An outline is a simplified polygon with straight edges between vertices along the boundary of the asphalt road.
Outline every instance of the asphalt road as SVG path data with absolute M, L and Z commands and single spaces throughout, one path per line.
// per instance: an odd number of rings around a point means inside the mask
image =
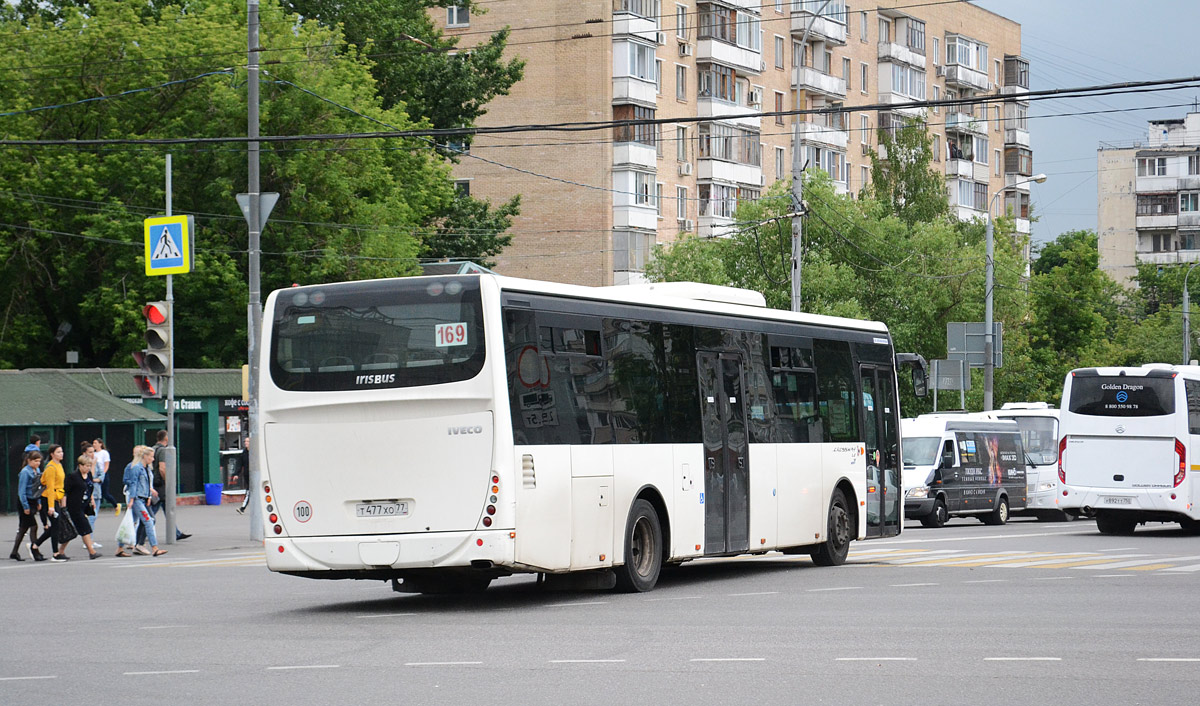
M 115 517 L 106 516 L 97 534 L 106 557 L 90 562 L 76 542 L 71 563 L 0 562 L 3 637 L 0 641 L 0 704 L 334 704 L 791 703 L 818 704 L 1196 704 L 1200 687 L 1200 539 L 1165 524 L 1124 537 L 1100 536 L 1091 522 L 1051 524 L 1017 520 L 1002 528 L 959 519 L 938 530 L 909 523 L 900 538 L 855 544 L 848 566 L 817 568 L 805 557 L 765 557 L 699 561 L 665 572 L 657 590 L 646 594 L 545 591 L 528 576 L 498 580 L 486 593 L 465 598 L 395 594 L 383 582 L 315 581 L 270 574 L 232 506 L 180 508 L 179 524 L 196 537 L 171 546 L 167 557 L 112 558 Z M 15 532 L 15 516 L 0 521 Z

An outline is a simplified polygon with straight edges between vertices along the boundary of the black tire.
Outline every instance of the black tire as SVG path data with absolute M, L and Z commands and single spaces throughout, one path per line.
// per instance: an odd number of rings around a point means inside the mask
M 1102 512 L 1097 514 L 1096 519 L 1097 528 L 1101 534 L 1122 535 L 1127 535 L 1133 533 L 1137 524 L 1136 520 L 1127 519 L 1107 512 Z
M 425 595 L 457 595 L 479 593 L 485 592 L 493 579 L 489 577 L 454 575 L 430 575 L 404 581 L 408 586 L 407 592 L 413 592 Z
M 1200 520 L 1186 519 L 1180 522 L 1182 529 L 1191 534 L 1200 534 Z
M 832 566 L 844 564 L 848 555 L 850 542 L 856 537 L 854 516 L 850 514 L 849 505 L 842 490 L 836 489 L 831 499 L 827 531 L 827 539 L 816 547 L 810 554 L 815 565 Z
M 1009 518 L 1009 511 L 1008 500 L 1006 496 L 1001 496 L 997 502 L 995 508 L 991 513 L 984 515 L 980 518 L 985 524 L 992 525 L 1002 525 L 1006 524 Z
M 628 516 L 625 534 L 624 564 L 615 568 L 618 590 L 624 592 L 645 592 L 653 589 L 657 582 L 661 571 L 663 558 L 663 538 L 660 520 L 653 506 L 645 499 L 638 499 L 632 505 Z
M 1071 522 L 1077 519 L 1077 516 L 1071 514 L 1060 510 L 1042 511 L 1037 514 L 1037 518 L 1039 522 Z
M 927 528 L 939 528 L 944 526 L 949 518 L 948 510 L 943 500 L 938 499 L 932 512 L 927 516 L 920 520 L 922 525 Z

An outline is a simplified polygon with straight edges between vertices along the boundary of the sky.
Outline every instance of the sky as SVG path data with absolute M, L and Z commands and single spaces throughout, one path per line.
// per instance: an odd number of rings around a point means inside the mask
M 1200 41 L 1196 31 L 1200 24 L 1200 0 L 1159 0 L 1150 4 L 1141 0 L 974 0 L 974 4 L 1022 24 L 1022 55 L 1030 61 L 1031 90 L 1036 90 L 1195 76 L 1200 75 Z M 1200 88 L 1084 99 L 1050 100 L 1030 104 L 1029 127 L 1034 155 L 1034 172 L 1047 174 L 1046 183 L 1030 185 L 1034 214 L 1040 220 L 1031 225 L 1034 241 L 1048 241 L 1069 230 L 1096 228 L 1097 198 L 1097 151 L 1101 142 L 1126 143 L 1147 138 L 1147 120 L 1183 117 L 1200 98 Z M 1048 117 L 1055 114 L 1120 109 L 1121 112 L 1086 116 Z

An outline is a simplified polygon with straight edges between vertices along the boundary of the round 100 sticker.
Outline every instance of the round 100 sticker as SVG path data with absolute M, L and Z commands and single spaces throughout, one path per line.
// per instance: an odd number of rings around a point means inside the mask
M 312 506 L 306 501 L 300 501 L 295 504 L 293 512 L 295 519 L 299 522 L 303 523 L 309 521 L 312 516 Z

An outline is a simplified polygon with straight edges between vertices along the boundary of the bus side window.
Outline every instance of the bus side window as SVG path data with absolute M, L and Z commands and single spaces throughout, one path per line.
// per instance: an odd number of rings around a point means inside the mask
M 940 467 L 944 469 L 952 469 L 955 465 L 954 440 L 945 440 L 941 456 Z

